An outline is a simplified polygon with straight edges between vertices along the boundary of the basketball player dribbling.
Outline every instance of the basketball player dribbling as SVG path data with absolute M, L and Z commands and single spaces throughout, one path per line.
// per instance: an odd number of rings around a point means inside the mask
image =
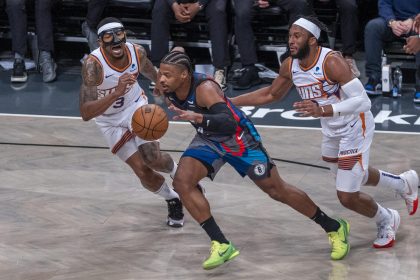
M 331 259 L 340 260 L 348 254 L 350 246 L 347 240 L 349 225 L 345 220 L 331 218 L 320 209 L 308 196 L 305 192 L 286 182 L 281 178 L 276 167 L 262 145 L 261 138 L 254 126 L 244 113 L 234 106 L 224 94 L 219 85 L 212 79 L 203 74 L 193 72 L 190 59 L 184 52 L 174 49 L 161 60 L 157 86 L 171 104 L 170 108 L 176 113 L 175 119 L 188 121 L 193 125 L 197 132 L 190 144 L 184 152 L 179 162 L 179 166 L 175 175 L 173 185 L 180 196 L 184 205 L 191 215 L 201 226 L 211 240 L 211 248 L 209 257 L 202 263 L 203 269 L 213 269 L 238 256 L 239 252 L 229 240 L 224 235 L 212 215 L 208 200 L 194 186 L 205 177 L 213 179 L 224 164 L 229 163 L 243 177 L 247 176 L 263 191 L 273 199 L 285 204 L 319 224 L 326 232 L 331 242 Z
M 395 210 L 383 207 L 367 194 L 360 191 L 360 185 L 370 185 L 379 187 L 389 188 L 397 192 L 405 201 L 409 215 L 414 215 L 418 205 L 418 174 L 412 169 L 399 175 L 395 175 L 369 166 L 369 154 L 374 132 L 374 120 L 370 109 L 371 103 L 360 80 L 354 77 L 346 61 L 339 53 L 320 46 L 318 42 L 321 30 L 325 30 L 325 26 L 314 17 L 303 17 L 294 22 L 289 29 L 289 45 L 291 57 L 284 61 L 280 68 L 279 75 L 270 86 L 231 99 L 234 104 L 241 106 L 263 105 L 280 99 L 285 96 L 294 84 L 303 101 L 294 103 L 295 110 L 305 116 L 320 117 L 323 135 L 322 146 L 322 159 L 329 163 L 331 170 L 336 177 L 336 184 L 337 196 L 343 206 L 375 221 L 378 229 L 377 237 L 373 244 L 374 248 L 383 248 L 393 246 L 400 221 L 400 214 Z
M 143 47 L 126 42 L 126 36 L 123 25 L 117 18 L 105 18 L 98 25 L 98 39 L 100 47 L 93 51 L 84 62 L 82 70 L 83 81 L 80 92 L 80 111 L 84 122 L 96 117 L 96 122 L 105 138 L 112 152 L 129 165 L 146 189 L 162 197 L 167 201 L 168 207 L 167 224 L 172 227 L 182 227 L 184 222 L 182 204 L 177 193 L 166 183 L 164 177 L 155 171 L 169 173 L 173 178 L 177 166 L 169 154 L 160 151 L 159 142 L 155 141 L 145 141 L 133 135 L 131 127 L 132 116 L 136 109 L 148 103 L 147 97 L 137 81 L 137 77 L 141 73 L 152 81 L 156 81 L 157 74 L 155 69 L 147 57 Z

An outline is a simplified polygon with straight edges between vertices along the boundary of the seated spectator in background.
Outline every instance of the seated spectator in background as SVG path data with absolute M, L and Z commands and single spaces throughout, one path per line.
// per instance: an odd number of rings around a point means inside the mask
M 234 0 L 235 22 L 235 36 L 239 51 L 241 61 L 243 69 L 241 77 L 237 81 L 234 87 L 236 89 L 247 89 L 253 86 L 262 83 L 258 75 L 258 70 L 255 65 L 257 62 L 257 54 L 254 35 L 252 25 L 252 19 L 254 15 L 256 7 L 263 8 L 268 8 L 270 3 L 274 3 L 289 13 L 289 22 L 293 22 L 297 15 L 305 15 L 309 14 L 313 11 L 308 4 L 307 0 L 279 0 L 275 1 L 261 0 Z
M 156 0 L 152 12 L 151 41 L 151 60 L 155 66 L 159 66 L 161 60 L 169 51 L 170 23 L 174 18 L 181 23 L 190 23 L 200 11 L 204 9 L 208 24 L 212 49 L 213 65 L 215 68 L 214 78 L 224 90 L 227 88 L 226 84 L 227 66 L 230 64 L 229 59 L 227 34 L 226 9 L 227 0 Z
M 340 20 L 341 36 L 341 40 L 343 45 L 341 51 L 345 59 L 349 65 L 354 75 L 359 79 L 360 72 L 352 55 L 356 52 L 356 44 L 358 28 L 358 6 L 356 0 L 335 0 L 336 5 L 339 13 Z M 331 0 L 314 0 L 321 2 L 328 2 Z
M 9 19 L 12 38 L 12 50 L 14 54 L 14 61 L 13 72 L 11 78 L 11 82 L 27 82 L 27 72 L 25 66 L 24 59 L 27 49 L 27 18 L 25 0 L 6 0 L 6 9 Z M 39 55 L 38 59 L 44 82 L 52 82 L 56 77 L 56 65 L 52 57 L 52 53 L 54 49 L 52 20 L 51 15 L 51 0 L 35 0 L 35 9 L 36 31 L 38 43 Z
M 87 12 L 86 19 L 82 24 L 82 34 L 86 37 L 91 52 L 99 47 L 97 31 L 97 26 L 101 19 L 102 19 L 102 15 L 107 3 L 107 0 L 89 0 Z
M 378 0 L 378 7 L 379 17 L 369 21 L 365 28 L 365 34 L 364 38 L 365 42 L 366 62 L 366 75 L 368 79 L 365 88 L 368 95 L 378 95 L 382 94 L 381 87 L 381 55 L 383 48 L 384 42 L 395 40 L 403 36 L 407 36 L 412 30 L 415 15 L 420 12 L 420 1 L 416 0 Z M 416 82 L 416 92 L 420 91 L 420 75 L 417 69 Z M 416 53 L 416 66 L 420 65 L 420 53 Z
M 414 21 L 413 28 L 415 35 L 411 36 L 406 39 L 407 44 L 404 47 L 405 52 L 411 54 L 418 56 L 420 52 L 420 14 L 418 14 L 415 19 Z M 417 83 L 413 101 L 416 103 L 420 103 L 420 87 Z M 416 80 L 416 82 L 420 81 L 420 68 L 419 63 L 417 63 Z M 416 62 L 420 61 L 417 58 Z

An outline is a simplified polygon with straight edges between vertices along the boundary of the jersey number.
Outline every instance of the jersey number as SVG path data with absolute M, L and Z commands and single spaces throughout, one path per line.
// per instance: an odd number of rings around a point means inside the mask
M 113 108 L 122 108 L 120 107 L 124 106 L 124 97 L 119 97 L 115 102 Z

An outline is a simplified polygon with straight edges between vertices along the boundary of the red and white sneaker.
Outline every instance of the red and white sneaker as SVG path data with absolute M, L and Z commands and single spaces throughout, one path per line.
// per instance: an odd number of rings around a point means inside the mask
M 410 170 L 398 175 L 404 180 L 406 187 L 404 192 L 398 192 L 399 194 L 405 201 L 409 215 L 413 215 L 416 213 L 418 206 L 418 192 L 419 178 L 417 172 L 413 170 Z
M 391 209 L 387 209 L 390 211 L 391 218 L 388 221 L 381 225 L 378 225 L 378 230 L 377 239 L 374 241 L 373 246 L 375 248 L 388 248 L 393 246 L 395 241 L 396 235 L 400 222 L 400 217 L 399 213 L 395 210 Z

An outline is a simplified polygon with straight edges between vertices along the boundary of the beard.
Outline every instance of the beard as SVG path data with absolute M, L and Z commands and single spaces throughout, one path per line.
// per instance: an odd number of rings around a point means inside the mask
M 299 49 L 295 55 L 291 55 L 293 59 L 294 58 L 299 59 L 303 59 L 309 55 L 310 50 L 309 43 L 307 42 L 302 46 L 303 47 Z

